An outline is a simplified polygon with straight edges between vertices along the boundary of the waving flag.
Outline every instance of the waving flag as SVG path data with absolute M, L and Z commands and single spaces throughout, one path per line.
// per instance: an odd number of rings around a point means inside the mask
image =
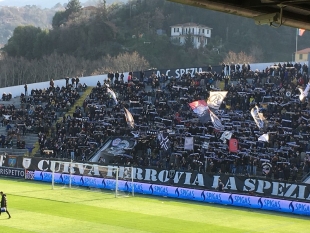
M 256 105 L 251 111 L 251 114 L 255 122 L 258 127 L 259 128 L 263 128 L 264 126 L 264 120 L 265 120 L 262 113 L 259 113 L 259 109 Z
M 226 91 L 212 91 L 211 90 L 210 95 L 207 101 L 207 105 L 211 108 L 213 109 L 217 109 L 217 111 L 220 107 L 222 103 L 228 92 Z
M 10 115 L 4 115 L 3 113 L 3 117 L 7 120 L 11 120 L 12 118 L 12 116 Z
M 238 152 L 238 140 L 236 139 L 230 139 L 229 142 L 229 152 Z
M 298 29 L 297 34 L 298 32 L 298 36 L 302 36 L 305 31 L 305 29 Z
M 301 94 L 299 96 L 300 101 L 304 101 L 303 100 L 307 95 L 308 97 L 308 95 L 310 88 L 310 83 L 308 83 L 304 91 L 300 88 L 299 89 L 299 90 Z
M 113 92 L 115 91 L 113 91 L 109 88 L 107 88 L 107 91 L 111 96 L 114 100 L 116 104 L 118 104 L 117 97 L 116 99 L 116 94 Z
M 140 134 L 141 133 L 137 131 L 137 132 L 132 131 L 131 133 L 134 137 L 135 138 L 139 138 Z
M 167 133 L 160 132 L 158 135 L 158 139 L 160 143 L 160 147 L 166 151 L 170 148 L 170 141 L 168 136 L 170 135 Z
M 123 113 L 125 113 L 126 121 L 128 125 L 130 128 L 134 128 L 134 120 L 132 114 L 125 108 L 124 107 L 125 112 Z
M 199 116 L 203 115 L 205 111 L 207 111 L 209 109 L 206 102 L 203 100 L 197 100 L 199 101 L 195 101 L 189 104 L 193 111 Z
M 269 140 L 269 134 L 267 133 L 262 135 L 258 138 L 258 141 L 263 141 L 268 142 Z
M 210 119 L 209 109 L 206 102 L 203 100 L 199 100 L 188 104 L 190 105 L 190 106 L 193 111 L 193 112 L 197 114 L 201 123 L 206 123 L 211 120 Z
M 185 137 L 184 146 L 184 150 L 194 150 L 194 142 L 193 137 Z
M 209 113 L 210 111 L 210 117 L 215 130 L 221 131 L 224 130 L 224 127 L 221 122 L 219 118 L 210 110 Z
M 224 131 L 224 132 L 221 137 L 220 139 L 221 139 L 225 144 L 226 140 L 230 140 L 232 136 L 232 132 L 228 131 Z
M 207 149 L 209 148 L 209 144 L 211 143 L 207 142 L 203 142 L 201 146 L 202 148 Z

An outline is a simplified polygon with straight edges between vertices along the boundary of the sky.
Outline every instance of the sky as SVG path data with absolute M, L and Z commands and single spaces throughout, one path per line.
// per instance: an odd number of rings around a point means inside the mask
M 15 6 L 19 7 L 27 5 L 34 5 L 39 6 L 42 8 L 50 8 L 54 7 L 57 3 L 62 3 L 60 4 L 68 3 L 68 0 L 0 0 L 0 6 Z M 107 3 L 116 2 L 123 2 L 127 0 L 108 0 Z M 88 0 L 80 0 L 80 1 L 82 4 Z

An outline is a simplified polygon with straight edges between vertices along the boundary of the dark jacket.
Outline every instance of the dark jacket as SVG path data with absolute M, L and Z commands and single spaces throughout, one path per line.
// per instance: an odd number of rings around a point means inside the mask
M 3 194 L 1 200 L 1 208 L 7 207 L 7 199 L 5 194 Z

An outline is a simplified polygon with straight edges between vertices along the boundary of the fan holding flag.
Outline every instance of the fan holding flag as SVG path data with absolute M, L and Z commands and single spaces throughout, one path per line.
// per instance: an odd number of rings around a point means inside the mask
M 168 133 L 160 132 L 158 134 L 158 138 L 160 145 L 161 148 L 165 150 L 163 151 L 168 151 L 170 148 L 170 144 L 169 135 Z
M 309 82 L 306 87 L 304 91 L 300 88 L 298 88 L 300 92 L 299 98 L 301 102 L 302 101 L 308 96 L 308 95 L 310 88 L 310 82 Z
M 114 99 L 116 106 L 118 103 L 115 92 L 108 87 L 107 88 L 107 92 L 111 97 L 112 98 Z
M 210 109 L 207 104 L 204 100 L 200 100 L 189 103 L 189 104 L 193 111 L 193 112 L 197 114 L 201 123 L 206 123 L 210 121 L 211 120 L 215 130 L 220 131 L 224 130 L 224 126 L 222 124 L 220 120 Z
M 260 113 L 260 111 L 258 107 L 259 106 L 255 106 L 255 107 L 251 109 L 251 114 L 258 128 L 260 129 L 264 128 L 264 123 L 265 119 L 262 113 Z
M 124 107 L 124 110 L 126 121 L 129 127 L 133 129 L 134 127 L 134 119 L 131 113 Z
M 211 120 L 209 112 L 210 111 L 208 105 L 207 107 L 207 103 L 203 100 L 199 100 L 197 101 L 196 101 L 189 103 L 189 105 L 193 111 L 193 112 L 197 114 L 201 123 L 206 123 Z
M 210 106 L 210 108 L 218 110 L 220 107 L 228 92 L 226 91 L 211 91 L 210 94 L 209 99 L 208 97 L 207 104 L 209 108 Z

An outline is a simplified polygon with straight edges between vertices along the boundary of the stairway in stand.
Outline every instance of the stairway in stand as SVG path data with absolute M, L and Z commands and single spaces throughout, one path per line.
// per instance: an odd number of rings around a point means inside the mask
M 17 146 L 17 138 L 15 135 L 12 140 L 13 144 L 12 148 L 11 146 L 7 147 L 5 146 L 2 148 L 1 144 L 0 146 L 0 154 L 2 154 L 6 153 L 9 155 L 18 156 L 29 155 L 27 147 L 28 148 L 33 148 L 35 143 L 37 142 L 37 134 L 35 133 L 29 133 L 29 132 L 25 134 L 27 135 L 20 135 L 20 141 L 25 141 L 25 149 L 18 149 Z M 22 108 L 22 105 L 20 101 L 20 97 L 15 97 L 8 101 L 6 101 L 0 100 L 0 104 L 4 106 L 13 105 L 18 109 L 18 108 Z M 7 136 L 7 131 L 6 126 L 0 126 L 0 135 L 4 135 Z M 12 122 L 10 126 L 14 126 L 14 122 Z
M 88 97 L 91 92 L 93 88 L 94 87 L 88 87 L 82 92 L 80 92 L 80 96 L 81 95 L 79 99 L 75 101 L 75 104 L 71 106 L 71 107 L 67 113 L 65 113 L 65 116 L 71 115 L 72 116 L 75 111 L 76 107 L 78 106 L 82 107 L 83 105 L 84 100 Z M 40 147 L 38 142 L 38 138 L 35 139 L 37 140 L 35 144 L 34 143 L 34 148 L 32 154 L 32 155 L 36 157 L 40 157 Z M 63 116 L 59 116 L 57 120 L 51 127 L 55 127 L 57 122 L 61 121 Z

